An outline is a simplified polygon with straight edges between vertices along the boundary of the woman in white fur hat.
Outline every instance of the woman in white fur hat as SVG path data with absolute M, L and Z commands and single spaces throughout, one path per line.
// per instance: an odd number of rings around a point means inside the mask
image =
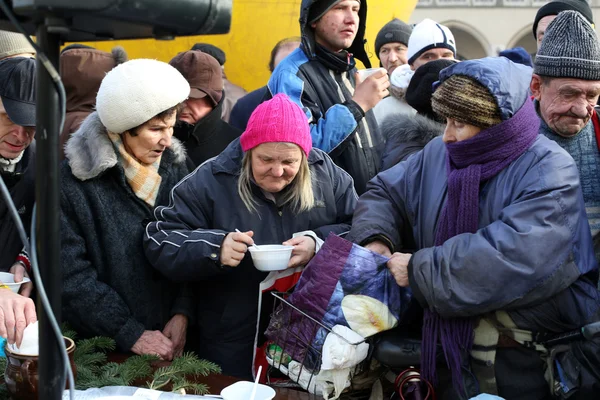
M 97 110 L 86 119 L 65 145 L 66 159 L 62 166 L 61 221 L 61 260 L 63 276 L 63 317 L 82 336 L 107 336 L 115 339 L 119 350 L 142 354 L 155 354 L 164 359 L 170 359 L 182 353 L 192 302 L 180 285 L 174 285 L 152 269 L 145 258 L 142 243 L 144 221 L 151 218 L 155 206 L 168 203 L 168 193 L 187 173 L 184 148 L 172 135 L 179 105 L 188 98 L 190 87 L 186 80 L 174 67 L 156 60 L 138 59 L 121 64 L 109 72 L 103 80 L 97 95 Z

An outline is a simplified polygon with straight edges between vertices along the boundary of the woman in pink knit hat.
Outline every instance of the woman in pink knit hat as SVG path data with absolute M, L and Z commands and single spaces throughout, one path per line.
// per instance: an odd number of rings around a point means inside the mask
M 246 131 L 218 156 L 202 164 L 173 189 L 169 206 L 156 208 L 155 213 L 156 220 L 147 226 L 144 240 L 147 257 L 154 266 L 171 280 L 200 283 L 197 292 L 198 316 L 194 336 L 189 338 L 191 350 L 221 366 L 224 374 L 250 379 L 258 312 L 259 285 L 268 275 L 255 268 L 247 248 L 253 244 L 283 244 L 295 246 L 287 268 L 303 266 L 311 259 L 329 233 L 341 234 L 348 232 L 357 198 L 351 177 L 333 163 L 327 154 L 317 149 L 313 149 L 308 122 L 302 110 L 285 95 L 279 94 L 259 106 L 251 116 Z M 269 308 L 263 304 L 262 311 Z

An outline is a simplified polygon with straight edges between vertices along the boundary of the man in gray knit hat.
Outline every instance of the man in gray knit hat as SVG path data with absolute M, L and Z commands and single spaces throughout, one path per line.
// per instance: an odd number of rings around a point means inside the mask
M 377 56 L 380 61 L 380 65 L 386 69 L 390 75 L 397 67 L 408 63 L 408 58 L 407 54 L 408 48 L 408 42 L 412 29 L 409 25 L 396 18 L 384 25 L 377 35 L 375 42 L 375 48 Z
M 588 219 L 594 241 L 596 260 L 600 259 L 600 126 L 597 113 L 594 108 L 600 95 L 600 43 L 594 30 L 581 14 L 575 11 L 562 11 L 552 23 L 546 32 L 536 57 L 534 71 L 530 87 L 541 119 L 540 133 L 555 141 L 573 157 L 578 167 Z

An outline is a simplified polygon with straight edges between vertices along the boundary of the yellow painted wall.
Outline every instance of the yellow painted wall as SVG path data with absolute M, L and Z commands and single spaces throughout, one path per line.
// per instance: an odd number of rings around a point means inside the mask
M 89 45 L 109 52 L 114 45 L 122 45 L 126 50 L 130 58 L 154 58 L 167 62 L 179 52 L 189 50 L 196 42 L 204 42 L 213 44 L 224 50 L 227 56 L 225 69 L 228 79 L 250 91 L 264 85 L 269 77 L 268 64 L 271 50 L 278 41 L 286 37 L 299 36 L 299 24 L 300 0 L 233 0 L 233 10 L 230 34 L 187 37 L 181 37 L 171 41 L 142 40 L 105 42 L 96 42 Z M 374 40 L 380 28 L 394 17 L 407 21 L 418 0 L 368 0 L 367 43 L 367 50 L 373 65 L 377 67 L 378 61 L 374 51 Z

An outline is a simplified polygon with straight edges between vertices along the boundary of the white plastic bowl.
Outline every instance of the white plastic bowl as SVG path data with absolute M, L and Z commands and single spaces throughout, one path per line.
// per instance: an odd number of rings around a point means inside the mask
M 30 278 L 24 277 L 22 282 L 16 283 L 14 281 L 14 275 L 10 273 L 6 272 L 0 272 L 0 282 L 10 288 L 12 292 L 17 293 L 18 293 L 21 286 L 24 283 L 30 282 Z
M 257 249 L 252 246 L 248 248 L 250 252 L 253 262 L 256 268 L 261 271 L 277 271 L 284 270 L 287 268 L 294 246 L 274 245 L 260 245 Z
M 254 383 L 247 381 L 239 381 L 223 389 L 220 393 L 224 400 L 249 400 L 252 393 Z M 266 385 L 258 384 L 255 396 L 255 400 L 270 400 L 274 398 L 276 394 L 274 389 Z

